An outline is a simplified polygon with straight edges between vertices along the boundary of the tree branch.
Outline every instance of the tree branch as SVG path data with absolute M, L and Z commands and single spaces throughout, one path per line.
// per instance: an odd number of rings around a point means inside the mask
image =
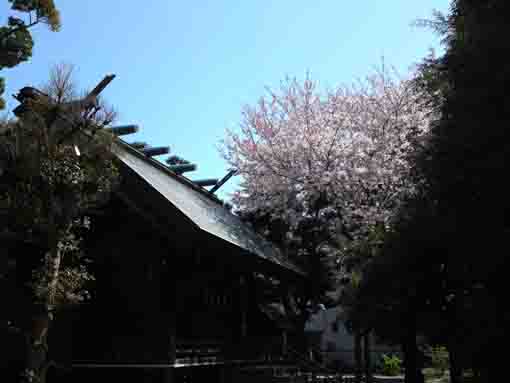
M 28 23 L 30 24 L 25 24 L 12 28 L 9 29 L 2 34 L 0 34 L 0 40 L 7 38 L 12 34 L 24 29 L 28 29 L 36 25 L 40 22 L 40 18 L 38 17 L 35 21 Z

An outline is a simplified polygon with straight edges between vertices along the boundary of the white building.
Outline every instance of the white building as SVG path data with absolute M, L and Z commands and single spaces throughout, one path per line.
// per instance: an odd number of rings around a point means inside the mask
M 319 311 L 311 316 L 305 326 L 305 332 L 309 335 L 310 339 L 315 339 L 315 347 L 320 349 L 324 362 L 329 365 L 333 365 L 347 366 L 351 367 L 355 365 L 354 356 L 354 338 L 347 330 L 343 321 L 343 312 L 341 307 L 326 309 L 323 307 Z M 372 363 L 374 363 L 380 358 L 382 353 L 392 353 L 401 351 L 399 347 L 385 345 L 371 341 L 371 349 Z

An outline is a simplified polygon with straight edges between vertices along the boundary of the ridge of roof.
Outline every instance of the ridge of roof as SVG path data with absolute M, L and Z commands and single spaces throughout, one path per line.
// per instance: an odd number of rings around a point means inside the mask
M 130 152 L 135 155 L 139 158 L 156 167 L 170 176 L 181 183 L 199 192 L 213 201 L 223 206 L 223 202 L 215 195 L 211 193 L 206 189 L 196 184 L 189 179 L 183 176 L 178 174 L 160 162 L 146 155 L 141 151 L 131 146 L 130 144 L 119 138 L 118 137 L 116 144 L 120 145 L 124 149 Z

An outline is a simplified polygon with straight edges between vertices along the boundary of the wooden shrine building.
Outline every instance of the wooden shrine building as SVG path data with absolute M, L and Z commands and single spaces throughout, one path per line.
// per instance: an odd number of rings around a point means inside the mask
M 293 330 L 286 318 L 278 297 L 269 300 L 261 287 L 260 279 L 275 281 L 281 294 L 305 286 L 306 274 L 282 256 L 277 249 L 254 232 L 229 211 L 213 193 L 232 173 L 220 181 L 206 180 L 193 182 L 181 174 L 195 167 L 192 163 L 168 166 L 151 157 L 168 152 L 159 148 L 146 148 L 115 139 L 114 146 L 120 172 L 120 184 L 106 205 L 91 215 L 92 226 L 84 241 L 84 251 L 92 260 L 90 268 L 96 280 L 89 301 L 58 312 L 49 332 L 49 354 L 55 365 L 48 377 L 47 383 L 59 382 L 88 383 L 92 381 L 147 382 L 211 382 L 248 381 L 238 375 L 243 370 L 256 369 L 275 362 L 285 363 Z M 114 76 L 106 76 L 85 99 L 66 104 L 70 112 L 89 107 Z M 42 97 L 38 89 L 25 87 L 17 97 L 21 104 L 13 111 L 17 115 L 30 107 L 26 100 Z M 3 241 L 1 259 L 8 265 L 17 260 L 9 258 L 9 254 L 21 254 L 18 245 Z M 14 364 L 16 352 L 8 347 L 3 348 L 7 351 L 0 366 Z M 4 289 L 2 297 L 6 305 L 17 304 L 15 294 Z M 133 126 L 112 128 L 116 135 L 129 134 Z M 33 265 L 18 265 L 16 273 L 28 272 L 28 280 Z M 17 257 L 26 264 L 26 258 Z
M 98 379 L 102 381 L 145 382 L 198 381 L 209 382 L 234 380 L 235 372 L 247 366 L 257 366 L 282 357 L 285 351 L 288 328 L 275 322 L 263 307 L 264 299 L 256 281 L 257 273 L 276 279 L 284 286 L 298 286 L 305 281 L 305 274 L 282 256 L 277 249 L 256 234 L 226 209 L 214 195 L 123 141 L 118 140 L 114 147 L 121 169 L 121 185 L 106 207 L 93 216 L 92 232 L 86 242 L 87 252 L 93 257 L 92 270 L 96 278 L 91 301 L 60 315 L 54 328 L 56 333 L 50 340 L 55 359 L 69 368 L 66 378 L 75 383 L 88 382 Z

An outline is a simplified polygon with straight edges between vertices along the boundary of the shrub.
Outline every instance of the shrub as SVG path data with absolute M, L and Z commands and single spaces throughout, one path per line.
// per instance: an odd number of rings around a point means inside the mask
M 382 372 L 384 375 L 393 376 L 399 375 L 401 371 L 402 360 L 397 356 L 395 355 L 391 355 L 389 356 L 385 354 L 383 354 L 381 358 L 381 366 Z
M 431 359 L 432 367 L 440 371 L 442 376 L 449 367 L 449 355 L 446 347 L 442 346 L 436 346 L 434 347 L 429 347 L 426 352 Z

